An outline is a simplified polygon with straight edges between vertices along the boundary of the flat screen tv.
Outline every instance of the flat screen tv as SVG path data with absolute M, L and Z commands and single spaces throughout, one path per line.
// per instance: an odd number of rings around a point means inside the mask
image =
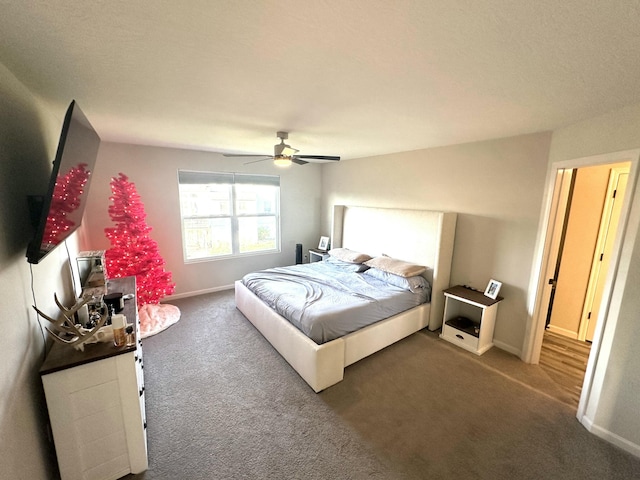
M 81 223 L 88 194 L 92 173 L 94 169 L 100 142 L 99 137 L 74 99 L 67 109 L 46 195 L 29 198 L 30 208 L 35 231 L 34 236 L 27 249 L 27 261 L 35 265 L 77 230 Z

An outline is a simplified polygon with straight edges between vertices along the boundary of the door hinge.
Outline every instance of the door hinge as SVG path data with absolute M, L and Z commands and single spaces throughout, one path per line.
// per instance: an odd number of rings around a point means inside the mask
M 600 256 L 600 260 L 602 263 L 603 259 L 603 254 L 601 254 Z
M 613 197 L 611 197 L 615 199 L 616 198 L 617 190 L 614 190 L 613 193 Z
M 591 312 L 589 312 L 587 318 L 588 319 L 592 318 L 591 317 Z

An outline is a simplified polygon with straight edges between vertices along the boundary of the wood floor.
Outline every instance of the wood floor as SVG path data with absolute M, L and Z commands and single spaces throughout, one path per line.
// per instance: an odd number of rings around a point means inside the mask
M 545 330 L 539 364 L 548 374 L 575 402 L 576 409 L 577 408 L 585 373 L 586 366 L 591 346 L 590 343 L 580 341 L 549 332 Z

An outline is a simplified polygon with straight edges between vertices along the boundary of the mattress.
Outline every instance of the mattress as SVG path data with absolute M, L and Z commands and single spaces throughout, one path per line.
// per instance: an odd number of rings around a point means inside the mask
M 327 342 L 417 306 L 428 301 L 430 288 L 418 289 L 414 292 L 407 289 L 392 285 L 378 278 L 362 273 L 347 271 L 327 261 L 268 269 L 248 274 L 242 279 L 242 283 L 264 302 L 318 344 Z

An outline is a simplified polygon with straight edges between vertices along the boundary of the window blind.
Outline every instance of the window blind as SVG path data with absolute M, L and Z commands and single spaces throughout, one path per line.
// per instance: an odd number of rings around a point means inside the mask
M 178 170 L 178 178 L 180 184 L 244 184 L 257 185 L 280 186 L 280 176 L 266 175 L 246 174 L 223 172 L 209 172 L 182 170 Z

